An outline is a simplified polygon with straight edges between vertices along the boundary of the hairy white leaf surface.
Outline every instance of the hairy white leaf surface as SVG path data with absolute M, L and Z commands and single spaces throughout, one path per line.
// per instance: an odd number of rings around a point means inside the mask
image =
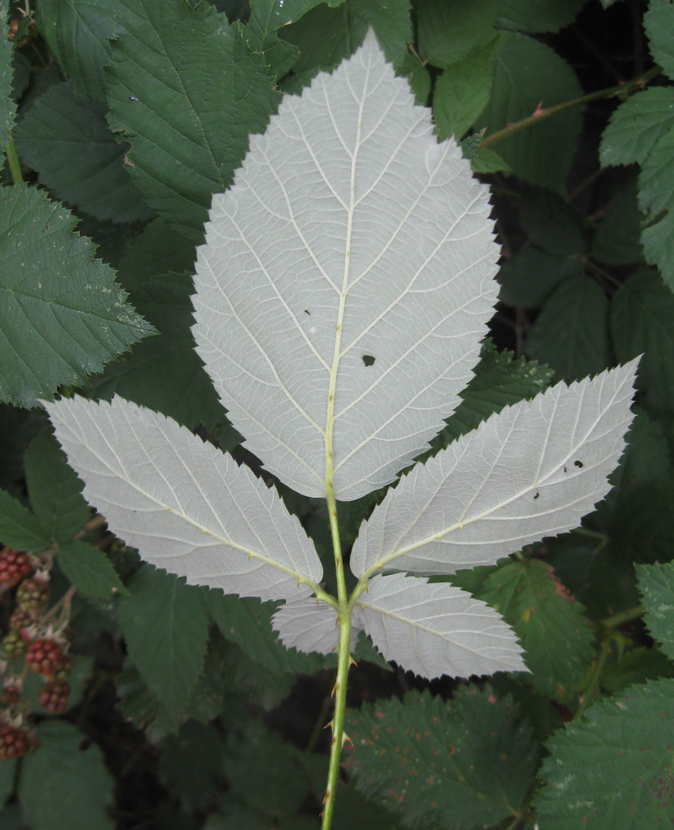
M 386 659 L 395 661 L 403 667 L 429 679 L 444 675 L 466 677 L 502 671 L 528 671 L 521 656 L 522 650 L 513 631 L 494 609 L 460 589 L 445 583 L 429 584 L 425 578 L 396 574 L 388 576 L 375 576 L 368 583 L 367 589 L 358 598 L 353 615 Z
M 334 487 L 338 500 L 356 499 L 392 481 L 442 427 L 459 402 L 459 393 L 470 379 L 497 293 L 495 277 L 498 248 L 493 239 L 487 187 L 477 182 L 453 139 L 438 145 L 429 109 L 415 106 L 407 81 L 396 77 L 371 31 L 360 50 L 331 74 L 320 74 L 301 97 L 286 96 L 264 135 L 251 137 L 251 148 L 229 191 L 214 197 L 204 245 L 198 250 L 194 295 L 196 347 L 235 426 L 246 438 L 246 446 L 282 481 L 305 496 L 326 496 L 326 458 L 334 467 Z
M 186 577 L 188 582 L 263 600 L 302 597 L 312 592 L 306 584 L 297 585 L 300 578 L 319 583 L 323 569 L 313 546 L 296 517 L 290 515 L 275 491 L 229 457 L 168 418 L 116 397 L 111 404 L 78 398 L 45 405 L 70 464 L 85 483 L 84 496 L 105 516 L 112 531 L 130 545 L 136 547 L 145 560 L 172 573 Z
M 289 601 L 276 611 L 272 619 L 273 626 L 285 646 L 289 648 L 293 647 L 302 652 L 314 652 L 329 654 L 337 650 L 339 638 L 339 632 L 337 612 L 334 607 L 324 602 L 317 603 L 314 598 Z M 350 645 L 350 651 L 354 650 L 358 632 L 363 629 L 352 622 Z
M 638 360 L 569 386 L 561 382 L 530 401 L 521 402 L 493 416 L 423 465 L 417 465 L 385 498 L 361 528 L 351 554 L 351 568 L 358 577 L 368 576 L 380 568 L 431 574 L 450 574 L 458 569 L 490 564 L 528 543 L 572 529 L 610 489 L 608 477 L 617 464 L 624 447 L 624 436 L 633 417 L 630 409 Z

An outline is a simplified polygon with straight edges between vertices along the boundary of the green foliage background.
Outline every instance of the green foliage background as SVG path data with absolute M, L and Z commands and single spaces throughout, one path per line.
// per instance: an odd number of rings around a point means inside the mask
M 260 471 L 241 446 L 192 348 L 191 272 L 212 194 L 226 189 L 247 151 L 249 134 L 263 132 L 283 95 L 299 94 L 319 70 L 330 69 L 355 50 L 370 27 L 422 106 L 431 106 L 440 141 L 453 136 L 491 189 L 502 253 L 500 304 L 474 378 L 433 448 L 445 446 L 496 410 L 537 393 L 554 380 L 573 381 L 641 354 L 637 416 L 610 495 L 578 530 L 522 551 L 495 566 L 457 574 L 453 581 L 496 607 L 519 635 L 532 675 L 425 683 L 388 665 L 361 639 L 350 681 L 350 735 L 334 828 L 527 829 L 647 830 L 674 822 L 671 725 L 674 718 L 674 430 L 674 5 L 668 0 L 215 0 L 0 0 L 0 145 L 5 148 L 0 207 L 0 541 L 50 560 L 53 604 L 75 587 L 69 626 L 75 660 L 69 709 L 61 716 L 35 715 L 41 750 L 22 761 L 0 761 L 0 829 L 149 828 L 224 830 L 316 829 L 327 765 L 323 727 L 330 718 L 331 662 L 280 647 L 269 625 L 273 606 L 196 588 L 144 564 L 91 517 L 77 481 L 47 426 L 38 401 L 73 392 L 104 400 L 116 393 L 174 418 Z M 325 507 L 279 488 L 289 508 L 300 517 L 332 573 Z M 341 510 L 345 550 L 377 500 L 376 494 Z M 8 627 L 14 595 L 0 593 L 3 632 Z M 39 693 L 27 683 L 23 697 L 30 703 Z

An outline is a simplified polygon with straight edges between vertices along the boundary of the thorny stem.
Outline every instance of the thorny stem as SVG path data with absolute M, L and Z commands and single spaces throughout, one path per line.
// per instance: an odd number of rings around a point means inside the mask
M 342 746 L 345 739 L 344 727 L 348 673 L 351 661 L 349 649 L 351 630 L 351 608 L 348 601 L 338 527 L 336 502 L 331 480 L 326 492 L 336 570 L 338 594 L 338 612 L 339 634 L 337 675 L 333 691 L 335 700 L 333 719 L 331 723 L 332 734 L 329 766 L 321 828 L 327 830 L 331 828 L 336 795 Z
M 24 182 L 19 161 L 16 150 L 15 145 L 13 140 L 11 140 L 6 147 L 6 154 L 12 178 L 14 184 L 20 184 Z
M 480 149 L 486 148 L 534 124 L 558 114 L 564 111 L 593 101 L 615 97 L 625 97 L 645 85 L 662 72 L 661 67 L 654 67 L 638 78 L 632 81 L 582 96 L 542 110 L 517 122 L 513 123 L 483 139 L 480 145 Z

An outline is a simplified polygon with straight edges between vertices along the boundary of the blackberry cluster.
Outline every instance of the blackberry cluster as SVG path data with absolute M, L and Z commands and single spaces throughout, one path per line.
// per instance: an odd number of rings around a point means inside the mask
M 5 760 L 22 757 L 35 751 L 39 747 L 39 742 L 36 736 L 23 727 L 8 725 L 4 725 L 0 727 L 0 759 Z
M 0 552 L 0 584 L 12 586 L 16 585 L 23 579 L 31 573 L 33 569 L 28 557 L 25 553 L 9 547 L 5 547 Z

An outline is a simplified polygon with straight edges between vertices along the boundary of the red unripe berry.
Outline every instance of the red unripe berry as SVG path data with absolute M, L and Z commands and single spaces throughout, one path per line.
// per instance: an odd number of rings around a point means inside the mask
M 0 552 L 0 584 L 3 584 L 12 586 L 17 584 L 25 577 L 31 573 L 32 567 L 28 558 L 24 552 L 8 547 L 4 547 Z
M 26 653 L 26 661 L 30 668 L 38 674 L 43 675 L 51 675 L 60 668 L 64 656 L 62 646 L 55 641 L 44 638 L 40 638 L 31 643 Z
M 53 713 L 62 713 L 67 707 L 70 688 L 68 682 L 57 680 L 50 680 L 45 683 L 41 691 L 39 698 L 39 705 L 44 708 Z
M 32 752 L 39 746 L 39 742 L 36 736 L 32 735 L 24 728 L 10 725 L 0 726 L 0 759 L 4 760 L 21 757 Z

